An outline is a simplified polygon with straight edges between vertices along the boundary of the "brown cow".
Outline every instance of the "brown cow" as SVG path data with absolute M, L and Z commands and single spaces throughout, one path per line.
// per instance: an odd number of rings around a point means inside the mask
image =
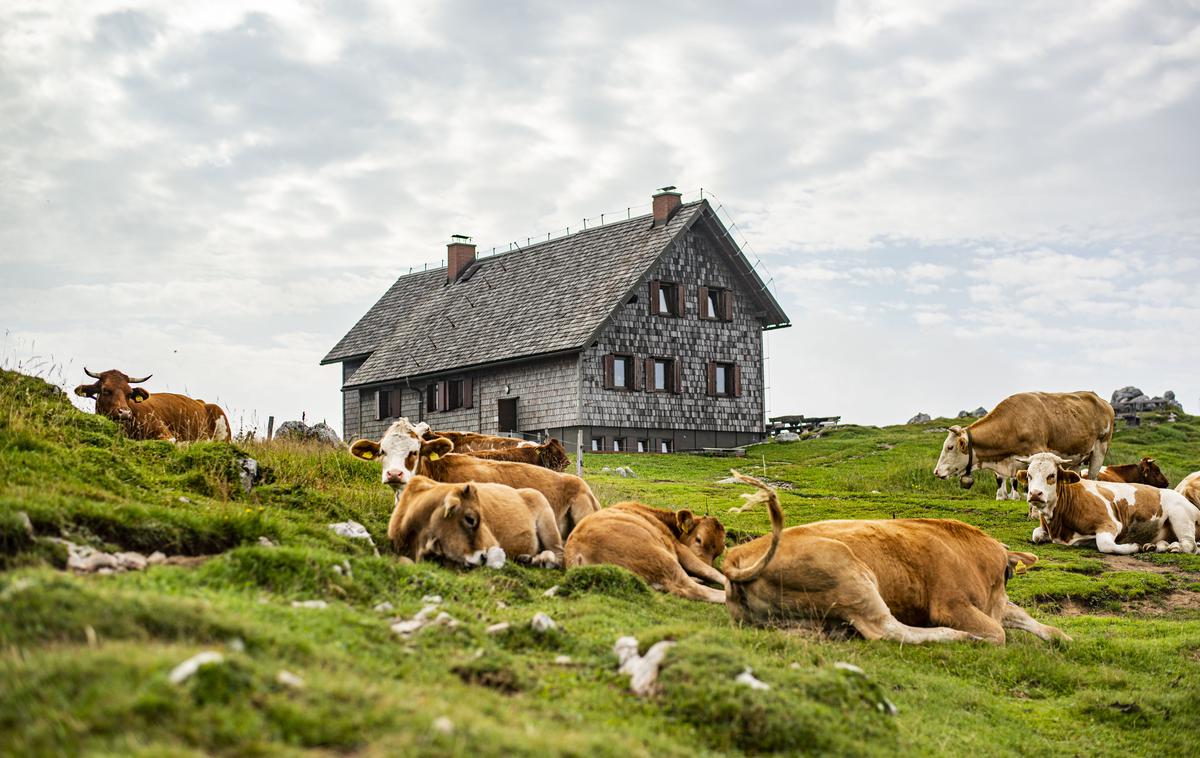
M 511 488 L 505 485 L 484 483 L 441 484 L 419 475 L 405 488 L 396 502 L 388 529 L 388 536 L 399 553 L 412 560 L 432 558 L 467 566 L 487 565 L 493 568 L 502 567 L 505 555 L 536 566 L 561 567 L 563 558 L 563 545 L 553 513 L 545 497 L 535 490 Z
M 988 469 L 996 472 L 999 484 L 996 500 L 1020 498 L 1014 486 L 1009 492 L 1008 483 L 1023 466 L 1018 458 L 1046 451 L 1054 452 L 1069 460 L 1072 468 L 1087 463 L 1091 472 L 1098 472 L 1109 447 L 1114 427 L 1114 412 L 1110 404 L 1089 390 L 1070 393 L 1027 392 L 1015 394 L 1003 400 L 992 411 L 966 428 L 951 426 L 933 473 L 941 479 L 959 475 L 961 485 L 966 489 L 974 485 L 973 470 Z
M 544 444 L 529 446 L 529 445 L 497 449 L 471 451 L 468 454 L 481 459 L 506 461 L 527 463 L 560 472 L 565 470 L 570 462 L 565 449 L 561 442 L 551 437 Z M 457 445 L 454 450 L 461 452 Z
M 143 388 L 130 386 L 147 381 L 152 375 L 139 378 L 132 378 L 115 369 L 96 374 L 85 368 L 85 373 L 98 381 L 89 385 L 79 385 L 74 391 L 77 396 L 96 399 L 96 412 L 120 423 L 132 439 L 158 439 L 178 441 L 227 440 L 231 439 L 231 429 L 225 413 L 219 406 L 174 393 L 156 393 L 152 395 Z
M 472 453 L 489 450 L 505 450 L 513 448 L 534 446 L 536 443 L 515 438 L 488 435 L 476 433 L 455 431 L 431 431 L 426 423 L 422 437 L 427 440 L 431 440 L 441 437 L 448 439 L 454 444 L 454 449 L 459 453 Z M 423 425 L 418 423 L 417 428 Z
M 723 525 L 714 517 L 696 517 L 688 510 L 673 511 L 653 508 L 636 502 L 622 502 L 586 517 L 568 538 L 565 548 L 566 567 L 601 564 L 622 566 L 646 580 L 652 587 L 689 599 L 719 603 L 725 600 L 725 591 L 705 586 L 696 577 L 725 586 L 724 576 L 711 565 L 725 549 L 725 531 Z
M 1176 486 L 1175 491 L 1183 495 L 1193 504 L 1200 508 L 1200 470 L 1187 476 Z
M 601 507 L 588 485 L 579 477 L 524 463 L 484 460 L 471 455 L 451 454 L 453 443 L 445 438 L 423 439 L 424 424 L 413 425 L 406 419 L 401 418 L 392 424 L 379 442 L 361 439 L 351 445 L 350 454 L 369 460 L 380 459 L 382 466 L 382 481 L 398 492 L 416 475 L 426 476 L 440 482 L 495 482 L 517 488 L 534 488 L 546 497 L 555 513 L 561 536 L 565 539 L 577 523 Z
M 824 521 L 783 529 L 783 516 L 775 492 L 761 481 L 734 473 L 736 478 L 761 490 L 751 501 L 767 502 L 773 533 L 730 549 L 722 568 L 728 579 L 727 607 L 736 622 L 767 626 L 790 624 L 825 626 L 837 622 L 848 624 L 865 638 L 914 643 L 980 639 L 997 644 L 1005 643 L 1005 628 L 1023 629 L 1045 640 L 1070 638 L 1058 629 L 1040 624 L 1007 598 L 1005 584 L 1018 560 L 1028 565 L 1036 561 L 1036 556 L 1012 551 L 974 526 L 948 519 L 840 520 Z
M 1143 457 L 1138 464 L 1125 464 L 1105 467 L 1100 470 L 1097 480 L 1102 481 L 1146 484 L 1158 488 L 1170 488 L 1169 481 L 1158 466 L 1153 458 Z

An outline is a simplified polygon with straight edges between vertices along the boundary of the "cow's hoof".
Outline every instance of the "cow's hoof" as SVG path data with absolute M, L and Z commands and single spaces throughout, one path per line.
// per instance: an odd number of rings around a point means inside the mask
M 531 559 L 532 565 L 547 568 L 559 568 L 560 564 L 557 557 L 553 551 L 546 550 Z

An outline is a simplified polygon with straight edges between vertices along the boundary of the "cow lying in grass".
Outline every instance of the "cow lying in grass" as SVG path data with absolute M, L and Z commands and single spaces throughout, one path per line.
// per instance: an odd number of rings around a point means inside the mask
M 479 450 L 471 451 L 467 454 L 483 459 L 526 463 L 561 472 L 567 468 L 569 461 L 566 451 L 561 442 L 551 437 L 547 442 L 537 445 L 524 445 L 499 449 Z M 456 445 L 455 450 L 460 450 Z
M 412 560 L 432 559 L 470 567 L 484 565 L 494 568 L 502 566 L 506 555 L 536 566 L 561 567 L 563 558 L 563 547 L 553 513 L 545 498 L 538 491 L 485 483 L 441 484 L 419 475 L 413 479 L 397 499 L 388 529 L 388 537 L 399 554 Z
M 219 406 L 186 396 L 172 393 L 150 393 L 143 388 L 131 386 L 147 381 L 152 375 L 138 378 L 130 377 L 115 369 L 97 373 L 84 368 L 85 373 L 98 381 L 92 384 L 79 385 L 74 391 L 77 396 L 95 399 L 96 413 L 107 417 L 122 425 L 128 437 L 141 440 L 156 439 L 176 441 L 227 440 L 231 439 L 231 429 L 225 413 Z
M 566 567 L 602 564 L 622 566 L 646 580 L 652 587 L 689 599 L 719 603 L 725 600 L 725 591 L 706 586 L 694 577 L 724 586 L 724 576 L 711 565 L 725 549 L 725 531 L 723 525 L 714 517 L 696 517 L 688 510 L 673 511 L 653 508 L 634 502 L 622 502 L 586 517 L 571 534 L 565 545 Z
M 370 460 L 379 459 L 382 465 L 382 481 L 399 493 L 416 475 L 426 476 L 439 482 L 489 482 L 537 490 L 545 496 L 554 512 L 561 536 L 565 538 L 580 521 L 600 508 L 599 503 L 586 482 L 575 476 L 524 463 L 485 460 L 468 455 L 452 454 L 453 443 L 445 438 L 423 439 L 423 423 L 414 427 L 404 418 L 393 423 L 379 442 L 361 439 L 351 445 L 350 452 L 357 457 Z
M 441 437 L 450 440 L 454 445 L 454 449 L 460 453 L 474 453 L 482 451 L 505 450 L 522 447 L 532 447 L 537 443 L 516 438 L 488 435 L 476 433 L 455 431 L 431 431 L 426 423 L 422 422 L 417 427 L 424 427 L 422 435 L 424 439 L 431 440 Z
M 1028 487 L 1027 496 L 1031 515 L 1042 522 L 1032 533 L 1034 543 L 1050 542 L 1070 546 L 1095 543 L 1096 549 L 1108 554 L 1130 554 L 1145 550 L 1192 553 L 1196 550 L 1196 523 L 1200 521 L 1200 510 L 1178 492 L 1140 484 L 1101 482 L 1080 479 L 1079 473 L 1063 468 L 1064 460 L 1052 453 L 1040 453 L 1027 458 L 1028 468 L 1017 476 Z M 1152 537 L 1143 544 L 1122 541 L 1141 530 Z
M 1200 508 L 1200 471 L 1197 471 L 1184 478 L 1177 486 L 1175 490 L 1186 498 L 1194 505 Z
M 1005 628 L 1023 629 L 1045 640 L 1070 639 L 1064 632 L 1036 621 L 1007 598 L 1005 584 L 1018 560 L 1028 565 L 1037 560 L 1032 554 L 1013 552 L 974 526 L 950 519 L 830 520 L 783 529 L 783 516 L 775 492 L 761 481 L 734 472 L 735 478 L 761 490 L 751 502 L 767 502 L 773 533 L 730 549 L 722 568 L 728 580 L 726 605 L 735 621 L 766 626 L 848 624 L 868 640 L 891 639 L 905 644 L 980 639 L 997 644 L 1005 643 Z
M 1153 458 L 1143 457 L 1139 463 L 1108 466 L 1101 469 L 1097 478 L 1098 481 L 1133 483 L 1147 484 L 1159 488 L 1170 488 L 1169 481 L 1158 466 Z

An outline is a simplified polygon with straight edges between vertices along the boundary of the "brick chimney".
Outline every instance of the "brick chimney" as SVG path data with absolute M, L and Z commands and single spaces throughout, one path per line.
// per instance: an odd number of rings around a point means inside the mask
M 451 236 L 451 242 L 447 244 L 447 283 L 456 282 L 466 268 L 476 261 L 476 246 L 468 236 L 456 234 Z
M 653 226 L 657 227 L 666 224 L 681 205 L 681 194 L 673 185 L 662 188 L 652 196 L 653 206 Z

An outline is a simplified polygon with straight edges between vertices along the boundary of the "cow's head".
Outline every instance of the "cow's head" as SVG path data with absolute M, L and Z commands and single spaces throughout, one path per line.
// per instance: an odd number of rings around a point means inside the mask
M 1155 459 L 1144 456 L 1138 464 L 1142 482 L 1155 487 L 1166 489 L 1170 488 L 1169 481 L 1157 465 Z
M 130 386 L 149 380 L 152 375 L 139 378 L 130 377 L 115 369 L 97 373 L 92 372 L 84 367 L 85 374 L 97 380 L 94 384 L 79 385 L 74 391 L 77 396 L 92 398 L 96 400 L 96 412 L 117 421 L 130 421 L 133 416 L 132 406 L 148 399 L 151 395 L 143 388 Z
M 696 517 L 690 510 L 684 509 L 676 512 L 677 538 L 695 555 L 710 565 L 725 551 L 725 528 L 717 518 L 708 516 Z
M 942 447 L 938 461 L 933 471 L 934 475 L 941 479 L 946 479 L 952 476 L 960 476 L 960 482 L 965 487 L 969 487 L 973 482 L 971 472 L 967 471 L 969 459 L 969 441 L 966 430 L 959 426 L 951 426 Z
M 570 462 L 565 448 L 561 442 L 554 438 L 550 438 L 541 447 L 539 454 L 539 459 L 544 467 L 557 471 L 562 471 L 566 469 Z
M 416 474 L 421 456 L 434 460 L 453 451 L 453 443 L 444 438 L 423 439 L 429 428 L 424 421 L 414 425 L 403 417 L 392 424 L 379 442 L 363 439 L 356 440 L 350 447 L 351 455 L 368 460 L 379 460 L 382 467 L 382 482 L 396 489 L 402 489 Z
M 468 567 L 488 566 L 495 569 L 503 566 L 505 555 L 494 535 L 484 521 L 477 487 L 474 483 L 456 484 L 441 484 L 422 476 L 416 476 L 405 489 L 395 507 L 404 514 L 400 533 L 391 536 L 399 552 L 415 560 L 432 560 Z
M 1017 480 L 1027 486 L 1027 501 L 1030 505 L 1030 517 L 1043 516 L 1048 519 L 1052 518 L 1058 498 L 1058 487 L 1080 482 L 1080 477 L 1077 472 L 1062 468 L 1067 461 L 1052 453 L 1046 452 L 1017 460 L 1027 464 L 1029 468 L 1016 472 Z

